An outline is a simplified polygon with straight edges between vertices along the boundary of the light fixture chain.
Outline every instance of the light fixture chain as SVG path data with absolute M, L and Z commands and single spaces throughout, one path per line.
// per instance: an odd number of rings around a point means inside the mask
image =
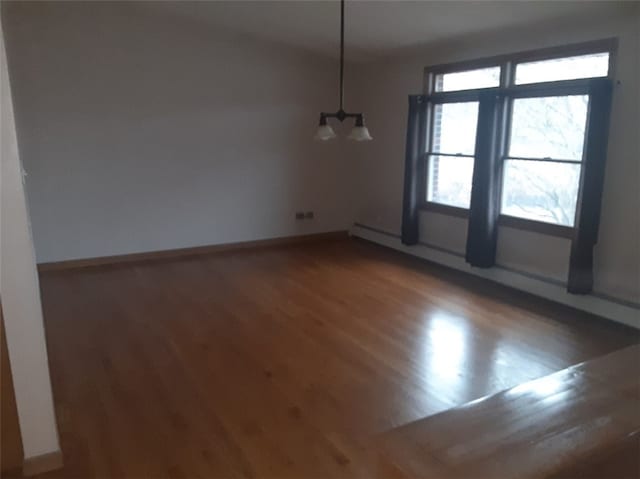
M 340 110 L 343 110 L 344 104 L 344 20 L 345 4 L 345 0 L 341 0 L 341 22 L 340 29 L 341 27 L 340 36 L 340 96 L 339 100 L 340 106 Z

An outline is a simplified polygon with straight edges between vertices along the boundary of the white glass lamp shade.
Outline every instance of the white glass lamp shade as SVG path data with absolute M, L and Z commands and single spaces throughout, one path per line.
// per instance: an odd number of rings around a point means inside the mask
M 369 141 L 373 140 L 366 126 L 355 126 L 351 131 L 348 137 L 346 137 L 350 140 L 359 141 Z
M 327 124 L 323 125 L 321 124 L 318 128 L 316 133 L 313 139 L 320 141 L 325 141 L 330 140 L 336 137 L 335 133 L 331 126 Z

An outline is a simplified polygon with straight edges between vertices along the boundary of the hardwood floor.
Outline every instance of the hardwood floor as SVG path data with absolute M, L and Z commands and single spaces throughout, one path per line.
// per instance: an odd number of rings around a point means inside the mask
M 637 478 L 640 473 L 640 380 L 637 369 L 640 362 L 640 346 L 634 345 L 490 396 L 392 430 L 381 437 L 379 464 L 380 477 L 439 479 L 444 478 L 489 478 L 512 479 L 534 478 L 579 479 L 589 478 L 610 479 Z
M 639 341 L 634 330 L 410 258 L 357 239 L 226 253 L 202 257 L 41 273 L 41 284 L 51 371 L 65 467 L 46 477 L 372 477 L 370 443 L 384 431 L 545 375 Z

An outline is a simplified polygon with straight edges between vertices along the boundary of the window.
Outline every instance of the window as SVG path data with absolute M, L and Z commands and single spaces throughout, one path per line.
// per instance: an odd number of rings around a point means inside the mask
M 517 85 L 544 82 L 597 77 L 604 77 L 608 75 L 609 65 L 609 52 L 568 57 L 539 61 L 521 63 L 516 66 L 515 84 Z
M 463 208 L 469 208 L 470 199 L 478 115 L 478 102 L 453 103 L 438 104 L 434 106 L 433 125 L 431 143 L 432 147 L 428 157 L 428 201 Z
M 588 106 L 588 95 L 568 95 L 514 99 L 512 109 L 509 147 L 504 163 L 501 213 L 508 215 L 573 227 L 575 215 Z
M 498 87 L 500 83 L 500 66 L 457 72 L 439 74 L 435 75 L 435 81 L 434 90 L 437 92 L 443 92 L 465 90 L 494 87 Z
M 590 109 L 589 83 L 593 78 L 610 76 L 610 57 L 613 47 L 611 41 L 579 47 L 569 47 L 565 56 L 558 49 L 495 58 L 484 63 L 475 61 L 473 69 L 461 64 L 427 69 L 428 128 L 426 139 L 424 198 L 426 208 L 462 214 L 471 206 L 473 172 L 482 150 L 476 152 L 478 130 L 495 132 L 495 146 L 490 149 L 500 194 L 497 207 L 502 217 L 518 219 L 520 225 L 531 223 L 552 225 L 556 228 L 571 228 L 575 225 Z M 488 118 L 479 118 L 481 95 L 497 97 L 498 107 L 494 109 L 499 118 L 487 130 Z

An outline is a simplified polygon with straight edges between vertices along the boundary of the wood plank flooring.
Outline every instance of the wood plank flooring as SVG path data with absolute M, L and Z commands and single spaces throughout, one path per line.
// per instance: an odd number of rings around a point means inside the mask
M 51 371 L 65 467 L 46 477 L 191 477 L 371 477 L 370 440 L 381 432 L 545 375 L 639 341 L 634 330 L 410 258 L 356 239 L 278 248 L 257 249 L 176 260 L 99 267 L 40 274 Z
M 522 479 L 599 477 L 603 479 L 638 478 L 640 473 L 640 377 L 637 372 L 640 365 L 640 346 L 634 345 L 496 394 L 395 429 L 382 436 L 380 450 L 379 477 L 436 479 L 483 478 Z

